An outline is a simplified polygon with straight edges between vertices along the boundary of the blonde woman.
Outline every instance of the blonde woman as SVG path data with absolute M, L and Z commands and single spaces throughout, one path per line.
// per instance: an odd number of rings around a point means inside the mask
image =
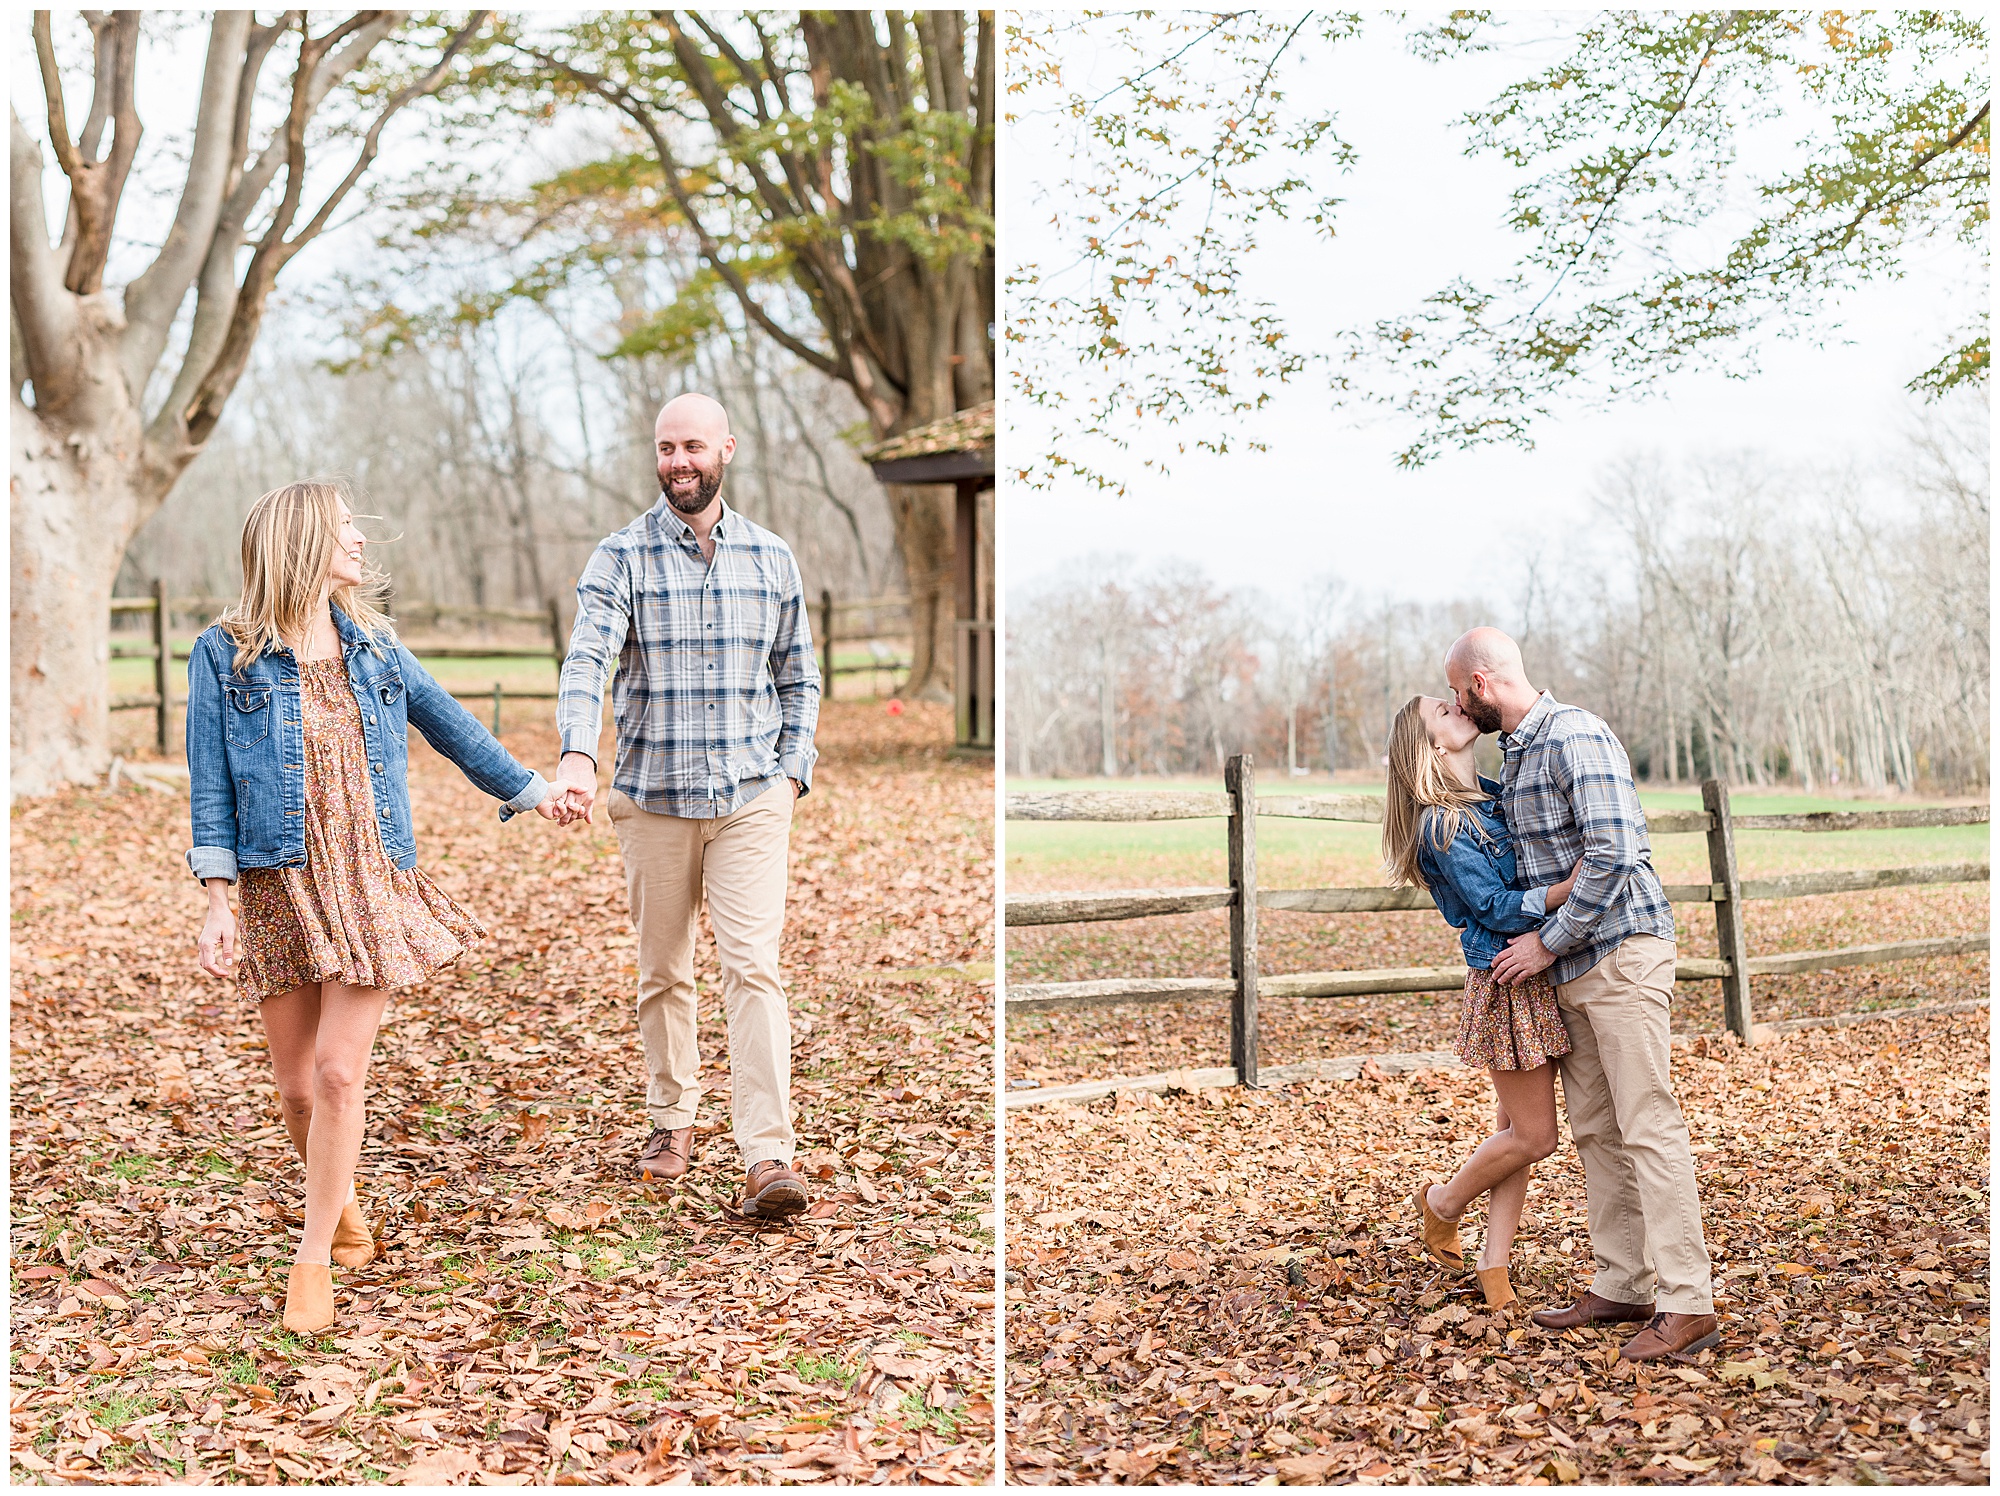
M 502 804 L 501 818 L 529 809 L 562 824 L 576 815 L 568 795 L 554 796 L 544 778 L 521 765 L 434 681 L 402 645 L 375 603 L 383 578 L 364 565 L 364 543 L 341 485 L 301 481 L 267 493 L 250 510 L 242 536 L 243 596 L 195 643 L 190 660 L 187 731 L 193 841 L 186 861 L 209 895 L 198 963 L 210 976 L 237 978 L 240 995 L 259 1006 L 289 1136 L 306 1167 L 304 1228 L 289 1280 L 283 1323 L 294 1332 L 321 1331 L 335 1321 L 331 1264 L 357 1268 L 372 1259 L 375 1245 L 352 1184 L 364 1130 L 364 1085 L 372 1045 L 391 991 L 425 981 L 484 934 L 476 920 L 418 870 L 406 778 L 409 725 Z M 239 878 L 240 928 L 226 892 Z
M 1531 1167 L 1554 1151 L 1558 1140 L 1553 1060 L 1570 1049 L 1550 981 L 1538 975 L 1512 987 L 1498 983 L 1489 967 L 1509 936 L 1536 929 L 1569 895 L 1576 873 L 1544 890 L 1520 890 L 1510 835 L 1496 804 L 1500 786 L 1477 775 L 1473 749 L 1481 731 L 1455 702 L 1421 695 L 1403 705 L 1390 733 L 1382 852 L 1393 881 L 1427 888 L 1447 922 L 1458 929 L 1467 972 L 1456 1051 L 1465 1064 L 1489 1070 L 1498 1100 L 1496 1130 L 1442 1185 L 1420 1181 L 1414 1197 L 1425 1253 L 1456 1272 L 1465 1269 L 1457 1222 L 1476 1197 L 1488 1195 L 1487 1228 L 1476 1273 L 1489 1308 L 1514 1302 L 1507 1264 L 1525 1203 Z

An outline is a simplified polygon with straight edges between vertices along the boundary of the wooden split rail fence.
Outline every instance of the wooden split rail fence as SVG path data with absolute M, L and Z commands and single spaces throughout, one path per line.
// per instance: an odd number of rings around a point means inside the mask
M 170 644 L 173 615 L 214 616 L 230 603 L 226 598 L 168 597 L 164 582 L 155 582 L 150 596 L 111 599 L 111 616 L 149 614 L 151 639 L 143 644 L 113 638 L 111 659 L 144 658 L 154 662 L 152 691 L 112 696 L 108 704 L 111 711 L 148 710 L 154 713 L 158 752 L 171 752 L 172 710 L 185 701 L 172 690 L 173 662 L 187 660 L 189 651 Z M 453 623 L 536 625 L 549 629 L 549 647 L 519 647 L 481 644 L 423 645 L 416 651 L 426 660 L 479 659 L 547 659 L 559 666 L 567 650 L 569 631 L 562 611 L 554 599 L 545 610 L 467 607 L 409 603 L 395 609 L 398 625 Z M 844 613 L 866 613 L 873 624 L 878 613 L 899 611 L 907 623 L 909 598 L 888 597 L 840 603 L 824 590 L 821 595 L 824 695 L 832 697 L 833 675 L 907 671 L 911 661 L 906 657 L 835 667 L 833 660 L 833 619 Z M 496 680 L 490 688 L 452 688 L 451 694 L 459 699 L 492 701 L 491 728 L 499 734 L 503 700 L 557 700 L 558 690 L 516 689 Z
M 1004 911 L 1008 927 L 1119 920 L 1220 909 L 1230 910 L 1230 977 L 1117 979 L 1064 983 L 1008 983 L 1005 1007 L 1010 1014 L 1143 1002 L 1228 998 L 1230 1005 L 1230 1063 L 1239 1084 L 1258 1085 L 1258 1000 L 1455 990 L 1464 984 L 1463 966 L 1350 970 L 1267 976 L 1259 970 L 1257 912 L 1267 909 L 1331 915 L 1435 908 L 1425 889 L 1391 887 L 1264 889 L 1257 882 L 1255 829 L 1258 816 L 1380 823 L 1382 800 L 1358 795 L 1257 795 L 1252 756 L 1239 754 L 1226 761 L 1223 792 L 1086 792 L 1009 794 L 1005 813 L 1009 820 L 1126 822 L 1227 818 L 1228 885 L 1224 887 L 1008 895 Z M 1726 783 L 1711 779 L 1702 784 L 1703 811 L 1648 813 L 1650 834 L 1705 834 L 1711 882 L 1664 887 L 1672 904 L 1709 903 L 1715 912 L 1720 957 L 1679 959 L 1676 981 L 1720 980 L 1725 1028 L 1747 1040 L 1752 1026 L 1749 978 L 1984 951 L 1987 934 L 1894 942 L 1754 957 L 1747 952 L 1740 909 L 1748 901 L 1907 886 L 1988 881 L 1989 863 L 1973 862 L 1808 873 L 1747 880 L 1739 878 L 1734 837 L 1738 830 L 1821 832 L 1979 824 L 1990 820 L 1989 805 L 1794 814 L 1732 815 Z

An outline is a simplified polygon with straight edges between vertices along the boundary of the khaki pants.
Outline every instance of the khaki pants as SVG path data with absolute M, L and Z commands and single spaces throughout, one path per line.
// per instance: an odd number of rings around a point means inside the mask
M 790 1165 L 795 1143 L 789 1096 L 790 1029 L 779 959 L 788 876 L 788 845 L 795 795 L 783 779 L 737 811 L 711 820 L 650 813 L 614 789 L 608 806 L 625 864 L 631 913 L 638 936 L 639 984 L 637 1017 L 648 1073 L 648 1111 L 653 1127 L 678 1128 L 694 1123 L 700 1096 L 694 954 L 699 914 L 705 894 L 717 946 L 729 1044 L 733 1135 L 746 1168 L 772 1158 Z
M 1669 1008 L 1674 976 L 1675 945 L 1657 936 L 1635 935 L 1625 939 L 1588 972 L 1557 987 L 1559 1011 L 1573 1048 L 1558 1061 L 1571 1134 L 1584 1166 L 1595 1273 L 1590 1289 L 1601 1297 L 1627 1304 L 1653 1303 L 1659 1312 L 1702 1314 L 1713 1312 L 1711 1276 L 1688 1132 L 1672 1089 Z

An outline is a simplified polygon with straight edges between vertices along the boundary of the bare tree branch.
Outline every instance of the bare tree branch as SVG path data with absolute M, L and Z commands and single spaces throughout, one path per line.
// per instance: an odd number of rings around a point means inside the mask
M 290 233 L 302 200 L 305 163 L 304 128 L 319 100 L 336 79 L 359 67 L 378 40 L 400 23 L 401 13 L 375 12 L 351 20 L 321 39 L 304 39 L 286 135 L 286 191 L 246 270 L 221 347 L 185 405 L 171 405 L 155 420 L 180 426 L 180 440 L 198 449 L 220 419 L 222 408 L 245 368 L 261 323 L 269 292 L 281 267 L 322 232 L 333 212 L 376 157 L 383 127 L 412 100 L 435 91 L 448 75 L 452 61 L 491 14 L 480 10 L 453 34 L 435 67 L 390 97 L 371 124 L 354 165 L 295 237 Z M 334 44 L 352 34 L 350 44 L 334 53 Z M 319 61 L 332 52 L 324 69 Z
M 67 395 L 62 372 L 68 365 L 63 353 L 73 341 L 78 313 L 74 296 L 65 288 L 49 238 L 42 195 L 42 149 L 10 107 L 10 300 L 38 406 L 60 403 Z
M 251 24 L 250 11 L 217 11 L 213 18 L 188 168 L 172 226 L 162 247 L 150 265 L 126 287 L 124 298 L 127 326 L 120 353 L 128 386 L 136 396 L 143 395 L 146 379 L 164 350 L 176 311 L 209 253 L 230 181 L 238 106 L 237 91 L 243 81 L 242 61 Z

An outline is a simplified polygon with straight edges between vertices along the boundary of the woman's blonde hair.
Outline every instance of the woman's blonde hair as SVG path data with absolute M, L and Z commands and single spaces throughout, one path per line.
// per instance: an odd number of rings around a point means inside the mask
M 1397 713 L 1390 732 L 1387 753 L 1387 788 L 1382 837 L 1383 861 L 1393 884 L 1429 887 L 1420 865 L 1421 844 L 1427 833 L 1433 850 L 1443 851 L 1467 822 L 1467 809 L 1490 798 L 1483 788 L 1467 788 L 1448 770 L 1443 753 L 1431 742 L 1419 696 L 1411 698 Z
M 340 480 L 314 479 L 292 483 L 263 494 L 252 506 L 244 522 L 241 541 L 243 580 L 242 597 L 217 620 L 236 643 L 235 668 L 239 672 L 263 653 L 278 646 L 301 650 L 323 599 L 338 543 L 341 504 L 353 505 L 348 487 Z M 387 593 L 387 575 L 369 569 L 361 583 L 334 588 L 330 601 L 372 639 L 392 632 L 391 620 L 378 608 Z

